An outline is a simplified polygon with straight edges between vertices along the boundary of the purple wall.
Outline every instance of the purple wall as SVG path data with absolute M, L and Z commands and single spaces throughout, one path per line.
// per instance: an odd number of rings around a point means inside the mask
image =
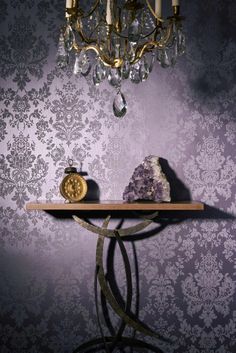
M 235 4 L 234 0 L 201 2 L 183 1 L 182 9 L 186 17 L 187 51 L 174 68 L 162 69 L 157 62 L 148 81 L 139 85 L 125 82 L 122 89 L 128 101 L 128 114 L 121 121 L 112 115 L 112 100 L 115 93 L 107 83 L 96 89 L 88 78 L 74 77 L 72 64 L 64 73 L 55 66 L 56 44 L 60 26 L 63 22 L 64 1 L 2 0 L 0 4 L 1 15 L 0 50 L 0 193 L 1 197 L 0 212 L 0 348 L 1 353 L 38 353 L 45 352 L 70 353 L 79 344 L 99 335 L 95 312 L 93 288 L 96 237 L 82 229 L 70 219 L 61 219 L 42 212 L 25 212 L 25 203 L 31 199 L 59 199 L 58 189 L 68 157 L 72 157 L 100 187 L 101 199 L 119 199 L 135 167 L 150 153 L 168 159 L 169 164 L 189 190 L 193 199 L 202 201 L 223 212 L 207 210 L 205 218 L 189 220 L 168 226 L 157 235 L 135 243 L 139 267 L 140 303 L 140 317 L 155 330 L 168 336 L 175 343 L 163 345 L 163 353 L 232 353 L 236 351 L 236 304 L 235 300 L 236 260 L 236 224 L 234 219 L 228 219 L 228 214 L 236 214 L 235 180 L 236 174 L 235 147 L 236 143 L 235 98 L 235 44 L 233 40 L 235 20 Z M 125 294 L 125 279 L 120 255 L 116 250 L 114 259 L 120 291 Z M 126 245 L 133 265 L 134 259 L 132 244 L 128 241 Z M 118 322 L 114 316 L 114 325 Z

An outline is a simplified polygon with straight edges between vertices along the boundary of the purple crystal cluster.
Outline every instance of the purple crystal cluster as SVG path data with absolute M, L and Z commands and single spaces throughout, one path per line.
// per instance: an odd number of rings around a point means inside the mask
M 130 202 L 140 200 L 147 200 L 159 202 L 162 201 L 170 202 L 170 186 L 167 180 L 165 175 L 162 171 L 159 161 L 159 157 L 153 155 L 146 157 L 142 163 L 136 167 L 128 185 L 126 187 L 123 194 L 123 200 Z

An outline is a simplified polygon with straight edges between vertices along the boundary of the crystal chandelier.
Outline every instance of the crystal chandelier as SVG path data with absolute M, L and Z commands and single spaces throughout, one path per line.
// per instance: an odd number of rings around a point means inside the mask
M 98 86 L 103 80 L 107 79 L 111 86 L 115 87 L 116 92 L 113 104 L 113 111 L 115 116 L 122 117 L 126 114 L 127 104 L 121 89 L 122 80 L 128 79 L 137 84 L 146 80 L 152 70 L 154 62 L 158 61 L 163 69 L 175 65 L 178 56 L 182 55 L 185 50 L 185 37 L 182 31 L 182 18 L 180 14 L 179 0 L 172 0 L 172 15 L 164 20 L 162 16 L 162 0 L 156 0 L 152 2 L 148 0 L 97 0 L 92 4 L 84 0 L 84 5 L 78 0 L 66 0 L 66 25 L 61 29 L 57 58 L 57 63 L 60 68 L 64 68 L 69 62 L 69 56 L 74 57 L 74 74 L 86 76 L 92 71 L 92 78 L 94 85 Z M 95 53 L 93 58 L 90 53 Z

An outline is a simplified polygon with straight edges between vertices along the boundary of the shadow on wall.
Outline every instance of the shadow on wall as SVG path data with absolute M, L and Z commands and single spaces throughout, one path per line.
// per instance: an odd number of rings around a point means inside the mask
M 235 50 L 233 45 L 235 34 L 234 23 L 230 20 L 232 15 L 228 11 L 227 6 L 216 6 L 215 0 L 209 0 L 206 5 L 203 1 L 192 6 L 192 3 L 186 1 L 185 8 L 186 21 L 184 25 L 187 36 L 187 51 L 185 59 L 181 65 L 181 70 L 185 73 L 189 80 L 188 85 L 192 89 L 195 99 L 207 106 L 213 104 L 212 100 L 224 92 L 230 92 L 235 85 Z M 193 6 L 196 8 L 195 15 L 195 21 L 191 21 Z M 208 20 L 203 21 L 203 17 Z
M 87 181 L 88 191 L 84 200 L 87 201 L 99 201 L 100 199 L 100 189 L 98 184 L 92 179 L 88 179 L 87 178 L 86 183 Z
M 160 158 L 159 160 L 162 170 L 166 177 L 170 185 L 170 191 L 171 201 L 175 202 L 180 201 L 191 201 L 191 195 L 189 190 L 186 186 L 178 177 L 174 170 L 170 167 L 168 162 L 166 159 Z

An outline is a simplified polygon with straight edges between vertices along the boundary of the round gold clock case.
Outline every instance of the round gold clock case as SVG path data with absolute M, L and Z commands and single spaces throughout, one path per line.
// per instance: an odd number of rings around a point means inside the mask
M 85 196 L 87 192 L 87 185 L 86 181 L 82 176 L 77 173 L 71 173 L 64 177 L 64 178 L 60 186 L 60 190 L 61 194 L 64 198 L 70 202 L 77 202 L 83 199 Z

